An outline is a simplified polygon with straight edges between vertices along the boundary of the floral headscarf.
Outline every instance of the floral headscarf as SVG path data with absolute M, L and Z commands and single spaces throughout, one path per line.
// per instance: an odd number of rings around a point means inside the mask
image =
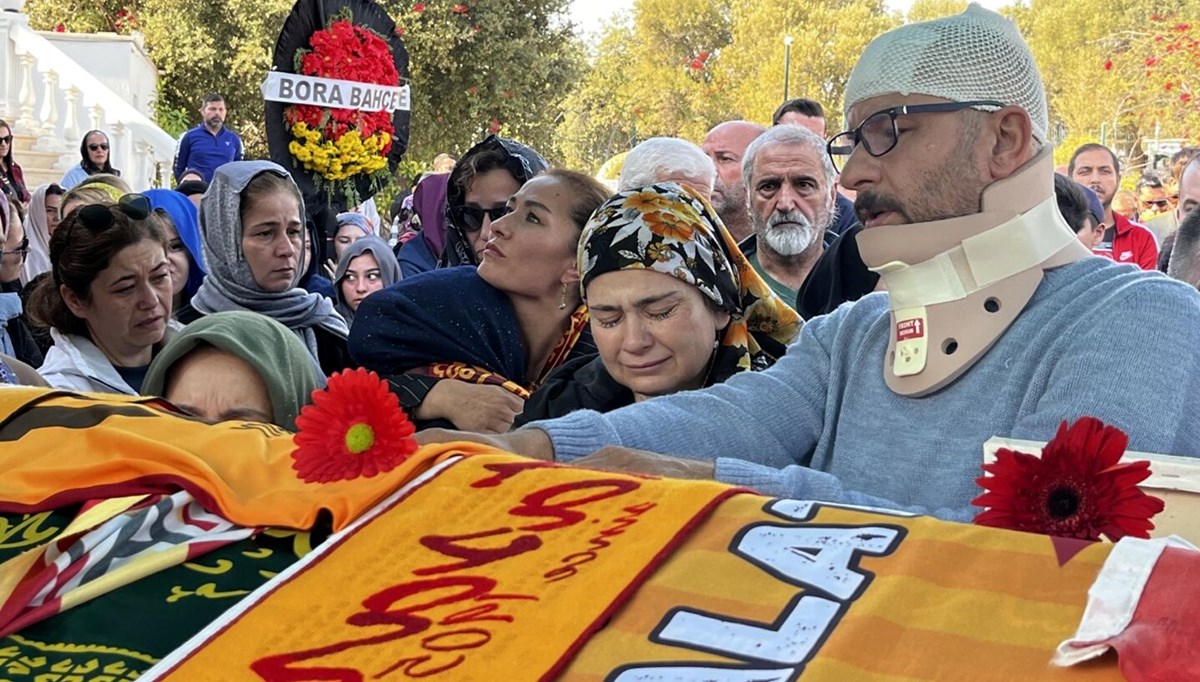
M 719 383 L 738 371 L 765 369 L 785 353 L 787 344 L 796 338 L 802 323 L 797 313 L 770 290 L 741 253 L 734 240 L 707 201 L 691 189 L 676 183 L 661 183 L 616 194 L 597 209 L 585 227 L 580 242 L 578 265 L 585 302 L 587 285 L 598 276 L 610 272 L 629 269 L 647 269 L 670 275 L 698 288 L 702 294 L 731 316 L 714 358 L 707 384 Z

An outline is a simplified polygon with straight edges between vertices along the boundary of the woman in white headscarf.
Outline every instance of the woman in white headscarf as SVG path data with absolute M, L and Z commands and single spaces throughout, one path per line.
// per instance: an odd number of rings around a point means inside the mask
M 29 210 L 24 222 L 25 235 L 29 242 L 28 250 L 21 277 L 21 282 L 26 285 L 39 275 L 50 271 L 51 267 L 49 248 L 50 237 L 57 227 L 60 219 L 59 210 L 64 190 L 56 184 L 45 184 L 36 188 L 33 193 Z

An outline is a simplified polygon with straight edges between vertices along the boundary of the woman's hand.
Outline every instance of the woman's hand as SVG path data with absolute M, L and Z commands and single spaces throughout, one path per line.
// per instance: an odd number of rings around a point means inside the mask
M 327 259 L 325 263 L 322 268 L 325 273 L 327 278 L 333 281 L 335 276 L 336 270 L 336 263 L 331 259 Z
M 500 386 L 483 384 L 474 384 L 451 379 L 438 381 L 412 415 L 418 420 L 427 421 L 438 419 L 447 419 L 461 430 L 482 433 L 504 433 L 510 429 L 516 416 L 523 411 L 524 400 Z

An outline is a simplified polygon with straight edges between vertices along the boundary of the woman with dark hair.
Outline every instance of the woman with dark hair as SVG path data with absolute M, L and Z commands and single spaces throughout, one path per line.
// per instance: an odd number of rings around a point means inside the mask
M 16 195 L 22 204 L 29 204 L 31 197 L 26 187 L 22 169 L 14 160 L 12 151 L 14 140 L 11 128 L 4 120 L 0 120 L 0 189 L 8 193 Z
M 307 268 L 305 214 L 301 193 L 286 170 L 270 161 L 236 161 L 219 166 L 201 203 L 200 220 L 207 275 L 190 304 L 201 315 L 230 310 L 246 310 L 266 315 L 283 324 L 300 338 L 324 377 L 351 365 L 346 348 L 347 327 L 329 299 L 298 287 Z
M 69 190 L 80 183 L 89 176 L 102 173 L 118 176 L 122 174 L 111 165 L 110 143 L 106 134 L 98 130 L 92 130 L 87 133 L 82 140 L 80 150 L 81 162 L 66 172 L 59 184 L 65 190 Z
M 478 266 L 482 249 L 491 236 L 490 225 L 505 213 L 507 202 L 525 182 L 548 168 L 548 163 L 534 150 L 520 143 L 493 135 L 470 149 L 455 166 L 449 176 L 446 199 L 447 234 L 445 246 L 437 267 L 448 267 L 467 264 Z
M 490 226 L 490 239 L 480 248 L 481 264 L 425 272 L 366 297 L 357 310 L 349 341 L 355 361 L 388 377 L 401 402 L 421 426 L 451 423 L 460 429 L 481 432 L 506 432 L 528 397 L 556 367 L 576 357 L 596 352 L 587 327 L 588 311 L 580 302 L 576 253 L 582 230 L 592 212 L 608 198 L 609 190 L 590 177 L 573 171 L 551 170 L 527 182 L 508 199 Z
M 52 387 L 81 391 L 138 395 L 153 356 L 170 332 L 172 282 L 165 238 L 156 224 L 148 219 L 152 210 L 147 199 L 140 195 L 126 195 L 115 205 L 94 204 L 83 207 L 68 216 L 50 240 L 52 275 L 38 282 L 28 303 L 34 323 L 50 328 L 54 343 L 39 371 Z

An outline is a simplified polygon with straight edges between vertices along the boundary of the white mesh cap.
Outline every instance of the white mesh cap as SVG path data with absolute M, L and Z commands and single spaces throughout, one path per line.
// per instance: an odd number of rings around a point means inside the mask
M 962 14 L 902 26 L 877 37 L 869 44 L 850 75 L 845 94 L 845 110 L 866 99 L 889 93 L 929 95 L 954 101 L 993 100 L 1022 107 L 1032 118 L 1034 139 L 1044 144 L 1047 135 L 1048 111 L 1042 79 L 1031 51 L 1013 22 L 972 2 Z

